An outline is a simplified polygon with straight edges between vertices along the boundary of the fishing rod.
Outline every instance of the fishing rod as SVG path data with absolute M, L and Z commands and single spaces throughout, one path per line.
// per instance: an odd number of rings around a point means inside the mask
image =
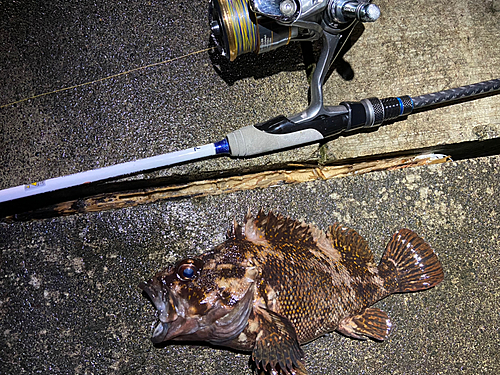
M 409 115 L 415 110 L 438 104 L 500 90 L 500 79 L 491 80 L 434 93 L 413 97 L 408 96 L 392 97 L 383 99 L 373 98 L 364 99 L 358 102 L 345 102 L 327 109 L 332 114 L 319 116 L 310 120 L 299 122 L 280 116 L 263 123 L 242 128 L 230 133 L 222 140 L 214 143 L 143 159 L 50 179 L 32 184 L 18 186 L 0 191 L 0 203 L 39 194 L 63 189 L 93 182 L 106 180 L 126 175 L 217 155 L 229 155 L 235 157 L 247 157 L 299 146 L 321 140 L 351 130 L 380 126 L 385 122 Z
M 323 37 L 323 47 L 311 80 L 310 88 L 311 100 L 309 105 L 304 111 L 289 117 L 279 116 L 260 124 L 247 126 L 230 133 L 223 139 L 217 142 L 161 155 L 27 184 L 0 190 L 0 203 L 12 201 L 23 198 L 123 176 L 214 156 L 226 155 L 234 157 L 247 157 L 286 149 L 320 141 L 342 133 L 364 128 L 377 127 L 406 116 L 420 109 L 475 97 L 500 90 L 500 79 L 494 79 L 447 90 L 414 97 L 406 96 L 383 98 L 368 98 L 357 102 L 345 101 L 336 106 L 324 106 L 322 87 L 329 69 L 355 26 L 359 22 L 375 22 L 380 16 L 380 9 L 369 1 L 357 1 L 335 0 L 315 2 L 308 0 L 284 0 L 277 2 L 269 0 L 212 0 L 209 10 L 209 17 L 213 40 L 222 55 L 232 60 L 248 52 L 263 53 L 279 47 L 292 41 L 312 41 Z

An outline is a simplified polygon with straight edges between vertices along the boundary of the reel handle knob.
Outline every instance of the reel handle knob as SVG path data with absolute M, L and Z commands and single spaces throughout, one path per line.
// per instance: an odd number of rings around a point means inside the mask
M 345 16 L 351 18 L 355 18 L 362 22 L 374 22 L 379 18 L 381 13 L 380 9 L 377 5 L 373 4 L 366 4 L 354 2 L 350 2 L 345 4 L 342 10 L 344 15 Z
M 329 14 L 332 19 L 340 23 L 347 23 L 355 19 L 362 22 L 374 22 L 381 16 L 380 8 L 376 5 L 369 2 L 371 1 L 361 0 L 357 1 L 347 0 L 332 0 L 329 5 Z

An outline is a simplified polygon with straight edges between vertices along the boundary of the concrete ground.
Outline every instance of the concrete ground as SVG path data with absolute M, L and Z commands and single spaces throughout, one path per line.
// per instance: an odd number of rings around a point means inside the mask
M 66 374 L 250 374 L 247 354 L 202 346 L 170 345 L 155 348 L 149 339 L 155 311 L 136 286 L 169 263 L 187 254 L 199 253 L 221 241 L 234 216 L 241 221 L 248 207 L 255 212 L 261 207 L 312 222 L 323 228 L 338 220 L 366 237 L 378 260 L 393 231 L 406 226 L 422 235 L 436 250 L 445 271 L 445 281 L 430 291 L 392 296 L 377 304 L 391 315 L 395 328 L 387 342 L 355 341 L 333 333 L 304 346 L 309 373 L 368 374 L 492 374 L 500 372 L 500 235 L 499 212 L 500 158 L 493 149 L 487 157 L 469 158 L 449 163 L 219 195 L 160 202 L 123 209 L 24 222 L 0 222 L 0 370 L 1 374 L 43 373 Z M 0 189 L 216 141 L 232 130 L 279 115 L 300 112 L 307 104 L 307 83 L 300 47 L 295 44 L 263 56 L 244 56 L 233 65 L 221 64 L 207 52 L 181 57 L 208 48 L 207 3 L 201 1 L 95 2 L 32 0 L 0 4 L 0 122 L 1 128 Z M 494 1 L 385 1 L 378 2 L 384 16 L 366 29 L 345 58 L 356 75 L 348 83 L 334 72 L 325 87 L 326 101 L 331 104 L 373 96 L 415 95 L 499 77 L 500 6 Z M 480 153 L 484 144 L 497 146 L 500 133 L 500 95 L 420 113 L 394 125 L 335 139 L 322 146 L 314 145 L 262 157 L 241 160 L 222 158 L 183 165 L 132 177 L 136 180 L 170 178 L 195 180 L 206 176 L 272 169 L 296 163 L 339 162 L 348 159 L 457 146 L 469 141 Z M 161 61 L 171 62 L 102 80 L 118 73 Z
M 369 242 L 378 260 L 393 231 L 406 226 L 422 235 L 436 250 L 445 270 L 445 280 L 434 289 L 419 293 L 392 296 L 377 304 L 392 317 L 395 328 L 387 342 L 359 342 L 334 333 L 304 346 L 309 373 L 370 374 L 490 374 L 500 371 L 500 281 L 497 273 L 500 266 L 499 179 L 500 157 L 491 157 L 460 162 L 388 172 L 378 172 L 361 176 L 173 202 L 163 202 L 119 210 L 2 226 L 1 335 L 2 373 L 115 374 L 249 374 L 248 355 L 206 347 L 177 345 L 156 348 L 148 341 L 156 314 L 153 307 L 141 294 L 137 285 L 171 262 L 188 254 L 199 253 L 222 240 L 234 216 L 241 220 L 248 207 L 270 209 L 315 223 L 323 228 L 337 220 L 358 230 Z

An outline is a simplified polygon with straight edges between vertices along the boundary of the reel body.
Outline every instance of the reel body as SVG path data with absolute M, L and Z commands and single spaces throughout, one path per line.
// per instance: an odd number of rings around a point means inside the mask
M 324 31 L 333 32 L 349 28 L 355 21 L 369 22 L 377 20 L 381 12 L 378 7 L 365 0 L 353 1 L 343 0 L 212 0 L 209 7 L 209 20 L 213 39 L 222 55 L 232 61 L 239 56 L 250 52 L 263 53 L 275 49 L 292 41 L 312 41 L 320 38 Z
M 336 114 L 334 109 L 323 106 L 322 86 L 329 69 L 341 47 L 338 42 L 342 39 L 346 41 L 356 22 L 374 22 L 380 17 L 380 9 L 369 0 L 211 0 L 209 8 L 209 19 L 211 31 L 211 36 L 221 54 L 231 61 L 235 60 L 238 56 L 251 52 L 259 54 L 270 51 L 287 44 L 292 41 L 313 41 L 323 37 L 324 41 L 319 59 L 312 76 L 310 85 L 311 101 L 309 106 L 305 111 L 288 118 L 295 123 L 300 123 L 309 121 L 319 116 L 331 116 Z

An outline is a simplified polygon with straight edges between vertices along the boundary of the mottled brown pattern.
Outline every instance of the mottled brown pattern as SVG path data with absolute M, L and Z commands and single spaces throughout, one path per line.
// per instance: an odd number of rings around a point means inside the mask
M 183 260 L 159 273 L 141 287 L 148 295 L 159 311 L 159 322 L 153 333 L 153 341 L 176 340 L 203 340 L 219 345 L 251 351 L 256 368 L 263 371 L 287 374 L 305 374 L 304 357 L 300 345 L 333 330 L 358 339 L 372 338 L 383 341 L 391 330 L 390 320 L 385 312 L 369 306 L 392 293 L 428 289 L 443 280 L 442 267 L 430 246 L 410 230 L 402 229 L 393 236 L 379 265 L 375 265 L 373 255 L 364 239 L 353 230 L 335 224 L 325 233 L 313 226 L 274 213 L 264 214 L 261 210 L 255 218 L 248 212 L 243 227 L 235 222 L 226 241 L 200 256 Z

